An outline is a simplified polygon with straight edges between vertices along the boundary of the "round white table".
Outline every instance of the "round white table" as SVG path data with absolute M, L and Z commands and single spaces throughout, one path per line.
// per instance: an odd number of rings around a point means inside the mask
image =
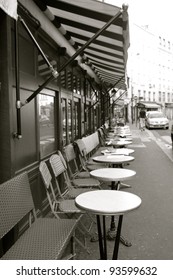
M 115 167 L 115 166 L 119 166 L 122 167 L 122 164 L 125 163 L 129 162 L 134 160 L 134 157 L 133 156 L 129 156 L 121 154 L 122 155 L 117 155 L 111 154 L 109 155 L 105 154 L 107 155 L 102 155 L 94 157 L 93 156 L 93 161 L 103 163 L 108 163 Z
M 129 179 L 136 175 L 136 171 L 122 168 L 104 168 L 100 169 L 94 170 L 90 172 L 91 177 L 97 178 L 99 180 L 107 182 L 111 182 L 111 190 L 119 190 L 122 184 L 121 182 Z M 110 239 L 114 239 L 116 234 L 116 228 L 114 216 L 112 216 L 111 221 L 110 228 L 108 234 L 108 238 Z M 123 237 L 121 237 L 121 240 L 124 245 L 129 247 L 133 244 Z M 128 186 L 129 188 L 129 185 L 124 184 L 126 188 Z
M 117 140 L 112 141 L 113 148 L 114 147 L 124 147 L 130 144 L 132 144 L 132 141 L 126 141 L 125 139 L 123 140 L 124 139 L 120 140 L 116 141 Z
M 122 168 L 102 168 L 100 169 L 94 170 L 90 172 L 91 177 L 97 178 L 99 180 L 109 182 L 109 181 L 114 182 L 118 182 L 130 179 L 132 177 L 135 175 L 136 175 L 136 171 L 128 169 Z
M 102 149 L 101 154 L 108 155 L 129 155 L 135 152 L 134 151 L 133 149 L 125 148 L 109 148 L 104 150 L 103 151 Z
M 107 248 L 106 235 L 105 216 L 111 215 L 109 216 L 119 215 L 119 219 L 116 237 L 114 247 L 112 259 L 118 259 L 118 254 L 120 238 L 121 229 L 123 217 L 124 214 L 135 209 L 139 207 L 141 203 L 141 198 L 136 195 L 130 193 L 119 191 L 118 192 L 110 190 L 99 190 L 97 191 L 91 191 L 81 194 L 75 198 L 75 203 L 78 208 L 94 214 L 96 215 L 97 219 L 97 224 L 99 240 L 100 259 L 107 259 Z M 103 228 L 101 228 L 100 215 L 103 219 Z M 103 240 L 102 238 L 103 235 Z

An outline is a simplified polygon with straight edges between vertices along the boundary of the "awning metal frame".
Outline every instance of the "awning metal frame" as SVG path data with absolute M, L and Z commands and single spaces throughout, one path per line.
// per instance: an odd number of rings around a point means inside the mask
M 89 46 L 92 42 L 108 28 L 114 21 L 122 15 L 123 10 L 121 8 L 120 11 L 114 16 L 100 29 L 92 37 L 79 49 L 75 52 L 73 56 L 70 57 L 68 61 L 63 64 L 58 71 L 55 72 L 53 71 L 52 75 L 40 86 L 39 87 L 30 97 L 28 97 L 23 105 L 27 104 L 28 103 L 34 98 L 35 98 L 38 93 L 44 88 L 46 87 L 46 85 L 54 79 L 58 77 L 61 72 L 78 56 Z M 32 37 L 33 40 L 37 47 L 38 47 L 38 43 L 35 42 L 36 40 L 33 38 Z
M 16 104 L 17 110 L 17 133 L 14 133 L 14 137 L 18 138 L 18 139 L 22 137 L 21 134 L 21 120 L 20 111 L 21 107 L 22 107 L 27 104 L 37 96 L 37 94 L 41 92 L 52 80 L 56 79 L 63 70 L 75 60 L 75 58 L 82 54 L 85 49 L 99 36 L 117 19 L 123 14 L 123 10 L 126 10 L 126 6 L 124 4 L 122 8 L 101 28 L 80 48 L 71 56 L 69 60 L 62 65 L 58 71 L 54 69 L 44 53 L 28 27 L 25 22 L 21 17 L 21 16 L 18 17 L 21 22 L 40 53 L 46 62 L 51 71 L 51 75 L 43 84 L 39 86 L 37 90 L 32 93 L 25 101 L 23 104 L 20 100 L 17 100 Z M 18 93 L 18 97 L 20 96 Z

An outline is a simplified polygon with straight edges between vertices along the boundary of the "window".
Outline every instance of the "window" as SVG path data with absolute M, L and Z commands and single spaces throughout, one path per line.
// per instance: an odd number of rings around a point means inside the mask
M 159 102 L 161 102 L 161 92 L 159 90 Z
M 78 121 L 79 115 L 79 105 L 80 105 L 79 101 L 74 101 L 73 112 L 73 127 L 74 139 L 78 139 L 80 137 L 79 134 L 79 119 Z
M 143 98 L 145 101 L 146 97 L 146 91 L 144 89 L 143 94 Z
M 19 37 L 19 67 L 20 71 L 34 76 L 35 74 L 35 67 L 34 54 L 35 48 L 33 43 L 26 31 L 24 30 L 23 25 L 22 27 L 20 22 L 19 28 L 20 32 Z M 12 64 L 14 68 L 15 66 L 15 47 L 14 49 L 15 41 L 15 35 L 13 29 L 12 31 L 12 45 L 11 43 L 12 49 L 11 51 L 12 55 Z
M 68 134 L 69 138 L 68 139 L 70 143 L 72 140 L 72 101 L 70 100 L 68 100 Z
M 64 99 L 63 98 L 61 103 L 62 109 L 62 115 L 63 131 L 63 145 L 66 145 L 67 143 L 67 130 L 66 132 L 67 126 L 67 113 L 66 104 L 66 100 Z
M 151 98 L 151 92 L 149 90 L 148 95 L 148 99 L 150 102 Z
M 41 159 L 50 154 L 55 150 L 55 125 L 54 110 L 54 106 L 55 102 L 54 97 L 46 94 L 40 94 L 38 95 L 39 101 L 39 119 L 40 139 L 40 157 Z
M 163 98 L 162 99 L 164 103 L 165 101 L 165 92 L 162 93 Z

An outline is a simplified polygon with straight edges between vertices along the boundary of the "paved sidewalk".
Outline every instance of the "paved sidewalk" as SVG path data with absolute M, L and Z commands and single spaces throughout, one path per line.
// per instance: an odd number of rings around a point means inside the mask
M 145 131 L 140 131 L 136 125 L 132 124 L 127 124 L 129 125 L 132 132 L 134 138 L 140 138 L 142 142 L 146 142 L 151 140 L 155 141 L 155 142 L 168 157 L 173 163 L 173 148 L 172 144 L 171 135 L 169 136 L 155 137 L 151 130 L 146 129 Z
M 135 159 L 129 166 L 125 167 L 136 171 L 136 175 L 130 180 L 126 182 L 132 186 L 132 188 L 121 189 L 127 191 L 136 194 L 142 198 L 142 205 L 136 210 L 125 215 L 124 216 L 122 234 L 132 243 L 132 247 L 126 247 L 120 243 L 119 259 L 126 260 L 126 259 L 133 260 L 173 260 L 173 177 L 172 149 L 168 149 L 169 153 L 165 153 L 163 147 L 155 137 L 154 137 L 152 132 L 148 130 L 142 132 L 134 125 L 130 125 L 131 131 L 132 131 L 133 143 L 128 146 L 135 150 L 134 155 Z M 85 253 L 82 249 L 77 247 L 77 259 L 99 259 L 98 242 L 92 243 L 89 237 L 87 241 L 90 252 L 90 254 Z M 113 241 L 108 241 L 108 245 L 109 259 L 111 259 L 111 254 L 113 246 Z M 108 216 L 107 221 L 107 227 L 109 227 L 110 219 Z

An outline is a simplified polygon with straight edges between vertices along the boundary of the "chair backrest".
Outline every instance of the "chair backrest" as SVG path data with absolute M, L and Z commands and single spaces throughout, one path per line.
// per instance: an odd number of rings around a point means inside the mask
M 101 146 L 105 145 L 105 136 L 103 132 L 103 130 L 104 129 L 100 128 L 97 130 L 98 132 L 100 144 Z
M 34 204 L 31 192 L 30 187 L 28 176 L 26 172 L 23 173 L 5 182 L 0 185 L 0 240 L 7 233 L 25 216 L 29 213 L 33 212 L 36 219 Z
M 79 140 L 75 140 L 75 143 L 77 146 L 79 153 L 82 157 L 86 156 L 87 151 L 86 153 L 86 147 L 82 139 L 77 139 Z
M 72 190 L 72 185 L 68 175 L 67 170 L 65 166 L 65 159 L 62 160 L 63 157 L 60 151 L 57 152 L 60 154 L 55 154 L 51 156 L 49 160 L 50 162 L 51 167 L 55 178 L 55 182 L 61 193 L 61 197 L 62 197 L 67 194 L 67 193 L 71 188 Z M 59 185 L 58 178 L 61 174 L 62 175 L 64 179 L 65 188 L 63 192 L 62 191 Z
M 89 156 L 89 154 L 94 152 L 98 147 L 100 144 L 98 134 L 99 133 L 95 132 L 90 135 L 82 138 L 82 140 L 84 143 L 86 150 L 86 154 L 88 154 Z
M 63 162 L 62 161 L 60 156 L 61 155 L 55 154 L 51 156 L 49 160 L 54 174 L 55 176 L 56 177 L 57 177 L 62 174 L 66 171 L 66 169 Z
M 46 191 L 46 193 L 49 203 L 52 213 L 57 217 L 57 203 L 58 203 L 54 189 L 52 183 L 52 177 L 50 172 L 48 168 L 46 163 L 43 161 L 41 161 L 39 167 L 40 172 Z M 59 186 L 57 186 L 58 188 L 58 192 L 59 196 L 61 196 L 61 192 L 59 188 Z
M 76 139 L 74 143 L 76 144 L 79 154 L 80 163 L 82 167 L 83 170 L 87 170 L 86 166 L 87 156 L 86 147 L 82 139 L 78 139 L 77 141 Z
M 64 152 L 65 158 L 67 163 L 69 174 L 71 179 L 75 178 L 76 176 L 80 171 L 77 163 L 77 159 L 73 144 L 68 144 L 70 145 L 65 146 L 63 150 Z

